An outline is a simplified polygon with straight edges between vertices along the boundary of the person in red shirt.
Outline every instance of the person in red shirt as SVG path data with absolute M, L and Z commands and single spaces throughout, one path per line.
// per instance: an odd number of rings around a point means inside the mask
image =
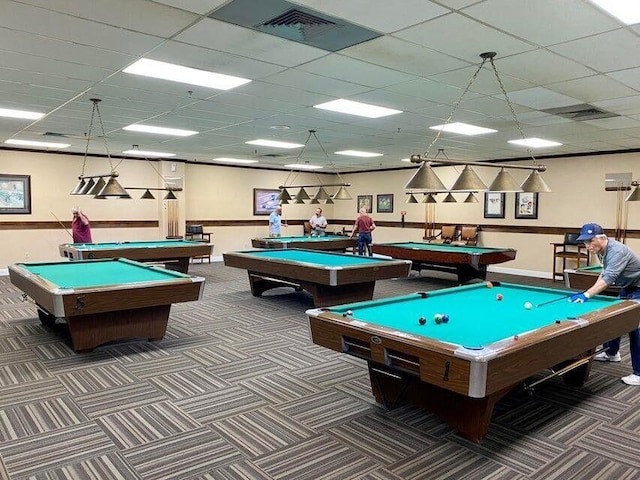
M 91 228 L 89 219 L 77 206 L 72 208 L 73 217 L 72 226 L 72 235 L 74 243 L 92 243 Z
M 361 208 L 358 216 L 354 224 L 351 236 L 352 237 L 356 234 L 358 235 L 357 240 L 358 255 L 364 255 L 365 245 L 369 256 L 372 256 L 371 246 L 372 242 L 372 232 L 376 227 L 376 226 L 373 220 L 368 214 L 366 208 Z

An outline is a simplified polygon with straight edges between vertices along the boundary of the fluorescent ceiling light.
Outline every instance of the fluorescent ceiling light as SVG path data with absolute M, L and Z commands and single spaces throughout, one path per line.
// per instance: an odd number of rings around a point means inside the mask
M 457 122 L 447 124 L 429 127 L 431 129 L 444 131 L 453 133 L 457 133 L 465 135 L 478 135 L 497 132 L 497 130 L 475 126 L 473 125 Z
M 639 2 L 632 0 L 590 0 L 595 4 L 624 23 L 630 25 L 640 23 L 640 6 Z
M 194 135 L 200 132 L 195 131 L 179 129 L 159 127 L 152 126 L 139 124 L 133 124 L 122 128 L 123 130 L 166 135 L 180 136 L 184 137 Z
M 182 83 L 207 87 L 222 90 L 228 90 L 247 83 L 252 80 L 207 71 L 148 59 L 141 59 L 123 70 L 123 72 L 167 80 Z
M 304 144 L 300 144 L 280 141 L 275 141 L 263 139 L 254 140 L 245 142 L 247 144 L 263 146 L 290 149 L 304 147 Z
M 23 146 L 28 146 L 48 148 L 69 148 L 70 144 L 59 143 L 49 142 L 31 141 L 23 140 L 11 139 L 7 139 L 4 143 L 12 145 Z
M 225 157 L 222 157 L 218 158 L 213 158 L 212 160 L 216 162 L 228 163 L 243 164 L 247 164 L 258 163 L 258 160 L 241 159 L 229 158 Z
M 321 104 L 314 105 L 314 108 L 322 109 L 371 118 L 378 118 L 396 114 L 403 113 L 402 111 L 353 101 L 342 99 L 341 99 Z
M 284 165 L 285 167 L 293 169 L 314 170 L 323 168 L 322 166 L 318 166 L 309 164 L 287 164 L 289 165 Z
M 361 157 L 369 158 L 374 157 L 383 156 L 383 154 L 379 153 L 359 151 L 355 150 L 345 150 L 343 151 L 338 151 L 334 152 L 335 154 L 348 156 Z
M 404 158 L 400 160 L 403 162 L 410 162 L 410 158 Z
M 45 115 L 42 113 L 20 110 L 8 109 L 0 108 L 0 117 L 7 117 L 12 118 L 27 119 L 36 120 L 41 118 Z
M 150 151 L 145 151 L 137 149 L 132 149 L 121 152 L 121 153 L 137 156 L 154 157 L 172 157 L 177 155 L 173 153 L 160 152 Z
M 508 141 L 508 143 L 527 147 L 536 148 L 551 147 L 556 146 L 560 146 L 563 144 L 557 142 L 545 140 L 537 138 L 525 138 L 527 139 L 512 140 Z

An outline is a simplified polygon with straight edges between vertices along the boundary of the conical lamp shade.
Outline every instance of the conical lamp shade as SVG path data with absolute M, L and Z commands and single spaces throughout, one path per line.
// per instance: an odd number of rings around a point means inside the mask
M 310 202 L 310 204 L 320 204 L 320 202 L 317 197 L 314 197 Z
M 508 172 L 502 167 L 500 171 L 492 183 L 489 187 L 489 191 L 494 192 L 522 192 L 523 190 L 517 183 L 514 179 L 509 172 Z
M 305 190 L 304 187 L 301 187 L 297 194 L 295 196 L 296 200 L 301 199 L 301 200 L 305 200 L 310 199 L 310 197 Z
M 280 202 L 281 205 L 289 204 L 289 200 L 285 199 L 282 199 Z
M 433 170 L 429 163 L 425 162 L 415 173 L 405 186 L 405 189 L 411 189 L 426 190 L 439 191 L 446 190 L 446 188 L 442 182 Z
M 522 191 L 525 192 L 538 192 L 547 193 L 551 192 L 551 190 L 543 179 L 538 171 L 534 169 L 521 185 Z
M 448 193 L 446 197 L 443 199 L 443 203 L 457 203 L 457 201 L 454 196 L 450 193 Z
M 83 188 L 85 186 L 86 182 L 83 177 L 83 179 L 81 179 L 74 189 L 70 194 L 73 195 L 78 195 L 81 193 L 79 193 Z
M 111 176 L 109 180 L 104 187 L 98 194 L 98 196 L 103 197 L 126 197 L 129 195 L 123 187 L 119 183 L 114 176 Z
M 123 196 L 117 197 L 120 199 L 132 199 L 132 196 L 129 194 L 125 195 L 127 196 Z
M 89 180 L 80 191 L 78 194 L 81 195 L 86 195 L 92 188 L 95 184 L 95 182 L 92 177 Z
M 433 194 L 429 193 L 427 193 L 422 203 L 433 204 L 437 203 L 437 202 Z
M 305 203 L 303 198 L 298 198 L 300 197 L 296 196 L 295 201 L 292 203 L 297 204 L 303 204 Z
M 464 203 L 479 203 L 479 201 L 472 191 L 471 194 L 470 192 L 466 198 L 465 197 Z
M 314 197 L 318 200 L 326 200 L 331 197 L 330 196 L 326 190 L 325 191 L 324 187 L 320 187 L 320 188 L 316 196 Z
M 625 200 L 625 201 L 630 202 L 636 201 L 640 201 L 640 187 L 635 187 L 633 191 L 631 193 Z
M 454 184 L 451 188 L 452 191 L 476 191 L 487 190 L 487 187 L 474 170 L 468 165 L 466 165 L 463 170 Z
M 101 176 L 93 187 L 87 192 L 88 195 L 92 195 L 94 196 L 98 194 L 106 184 L 106 183 Z
M 173 192 L 174 191 L 169 191 L 165 197 L 164 196 L 164 200 L 177 200 L 177 198 Z
M 406 203 L 411 204 L 413 204 L 418 203 L 418 202 L 414 195 L 412 194 L 410 194 L 406 202 Z
M 341 186 L 337 193 L 331 197 L 335 200 L 351 200 L 352 198 L 348 191 L 347 190 L 344 186 Z
M 155 199 L 155 198 L 151 192 L 147 189 L 140 198 L 143 199 Z
M 325 204 L 334 204 L 334 202 L 332 198 L 328 198 L 325 202 Z
M 289 194 L 286 189 L 283 188 L 279 194 L 277 198 L 279 200 L 291 200 L 291 196 Z

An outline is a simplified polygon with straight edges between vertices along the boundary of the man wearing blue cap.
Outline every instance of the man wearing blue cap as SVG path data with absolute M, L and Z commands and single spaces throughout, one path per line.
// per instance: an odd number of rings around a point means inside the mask
M 595 253 L 602 264 L 602 271 L 594 285 L 584 292 L 572 295 L 569 300 L 573 302 L 585 302 L 594 295 L 598 294 L 614 284 L 621 287 L 619 298 L 640 300 L 640 258 L 624 244 L 606 236 L 602 227 L 598 224 L 590 223 L 584 225 L 577 240 L 583 242 L 590 253 Z M 631 358 L 633 370 L 632 374 L 621 379 L 626 385 L 640 386 L 640 328 L 629 332 Z M 619 350 L 621 339 L 617 338 L 603 344 L 605 350 L 593 358 L 598 361 L 621 362 Z

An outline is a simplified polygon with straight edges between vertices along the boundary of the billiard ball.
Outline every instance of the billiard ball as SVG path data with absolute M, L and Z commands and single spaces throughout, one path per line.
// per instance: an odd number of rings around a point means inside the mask
M 347 310 L 343 315 L 343 317 L 352 316 L 353 314 L 354 313 L 350 310 Z
M 514 336 L 514 341 L 518 341 L 519 340 L 519 336 L 517 335 Z
M 489 288 L 493 288 L 493 283 L 489 281 L 486 283 L 486 287 Z
M 418 319 L 418 323 L 421 325 L 425 325 L 426 323 L 426 319 L 425 317 L 421 317 Z
M 449 319 L 449 315 L 447 314 L 443 314 L 442 319 L 442 323 L 448 323 Z
M 434 320 L 436 324 L 438 324 L 442 323 L 442 314 L 438 313 L 437 312 L 434 316 Z
M 496 296 L 496 300 L 498 301 L 502 301 L 503 299 L 503 295 L 501 294 L 497 294 Z
M 524 304 L 524 308 L 528 310 L 529 310 L 533 307 L 532 306 L 531 302 L 525 302 Z

